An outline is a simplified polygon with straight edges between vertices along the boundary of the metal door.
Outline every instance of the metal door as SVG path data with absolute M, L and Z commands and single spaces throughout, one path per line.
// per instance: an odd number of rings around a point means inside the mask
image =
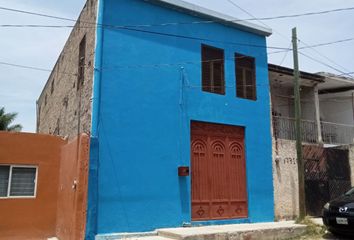
M 244 128 L 240 127 L 197 122 L 192 122 L 191 127 L 191 159 L 192 203 L 192 221 L 240 218 L 246 218 L 248 214 L 246 180 L 246 168 L 244 148 Z
M 307 214 L 313 216 L 321 216 L 323 205 L 327 202 L 343 194 L 351 188 L 350 174 L 349 155 L 348 150 L 332 148 L 323 148 L 322 146 L 312 145 L 303 145 L 303 156 L 305 167 L 305 185 L 306 207 Z
M 326 157 L 325 150 L 323 147 L 315 145 L 303 145 L 303 154 L 305 173 L 305 185 L 306 207 L 306 211 L 308 215 L 315 216 L 320 216 L 324 205 L 329 199 L 328 178 Z
M 327 168 L 329 179 L 329 188 L 330 200 L 334 199 L 338 197 L 346 192 L 351 189 L 351 177 L 349 159 L 349 153 L 348 149 L 327 148 L 326 151 L 327 164 Z

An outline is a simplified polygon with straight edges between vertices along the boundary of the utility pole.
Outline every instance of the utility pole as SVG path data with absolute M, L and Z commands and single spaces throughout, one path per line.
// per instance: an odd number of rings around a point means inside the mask
M 296 129 L 295 127 L 296 135 L 296 143 L 297 157 L 298 171 L 299 193 L 299 219 L 300 221 L 304 219 L 306 214 L 305 201 L 304 165 L 302 154 L 302 145 L 301 122 L 301 110 L 300 93 L 299 80 L 300 76 L 298 59 L 297 32 L 296 28 L 293 28 L 292 31 L 293 54 L 294 64 L 294 89 L 295 105 L 295 109 Z

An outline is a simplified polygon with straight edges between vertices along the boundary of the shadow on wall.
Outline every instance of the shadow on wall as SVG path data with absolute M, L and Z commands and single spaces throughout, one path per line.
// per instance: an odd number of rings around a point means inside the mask
M 56 235 L 61 239 L 83 239 L 85 225 L 86 211 L 87 173 L 87 169 L 89 150 L 89 139 L 88 135 L 82 135 L 69 142 L 59 137 L 39 134 L 19 133 L 0 132 L 0 240 L 19 239 L 45 239 Z M 33 192 L 23 192 L 25 197 L 14 196 L 15 187 L 23 191 L 33 185 Z M 16 176 L 22 172 L 21 179 L 32 179 L 20 186 L 16 180 Z

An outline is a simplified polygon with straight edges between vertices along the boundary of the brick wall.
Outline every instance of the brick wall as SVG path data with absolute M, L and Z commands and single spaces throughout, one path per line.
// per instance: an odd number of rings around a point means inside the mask
M 69 37 L 43 90 L 37 102 L 37 133 L 47 133 L 55 135 L 67 136 L 71 138 L 75 137 L 78 133 L 89 133 L 91 126 L 91 106 L 93 75 L 95 41 L 96 29 L 95 25 L 97 12 L 97 0 L 88 0 L 80 15 L 79 19 Z M 79 52 L 80 41 L 86 36 L 85 69 L 84 80 L 82 86 L 78 89 Z

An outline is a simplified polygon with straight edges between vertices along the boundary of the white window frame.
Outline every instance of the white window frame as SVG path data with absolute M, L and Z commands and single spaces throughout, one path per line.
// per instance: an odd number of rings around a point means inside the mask
M 30 165 L 18 165 L 4 164 L 0 164 L 0 166 L 6 166 L 10 167 L 9 173 L 8 186 L 7 192 L 7 196 L 3 197 L 0 197 L 0 199 L 35 199 L 37 195 L 37 191 L 38 173 L 38 166 Z M 11 183 L 12 177 L 12 169 L 15 168 L 31 168 L 36 169 L 35 179 L 34 182 L 35 186 L 34 187 L 34 192 L 33 196 L 10 196 Z

